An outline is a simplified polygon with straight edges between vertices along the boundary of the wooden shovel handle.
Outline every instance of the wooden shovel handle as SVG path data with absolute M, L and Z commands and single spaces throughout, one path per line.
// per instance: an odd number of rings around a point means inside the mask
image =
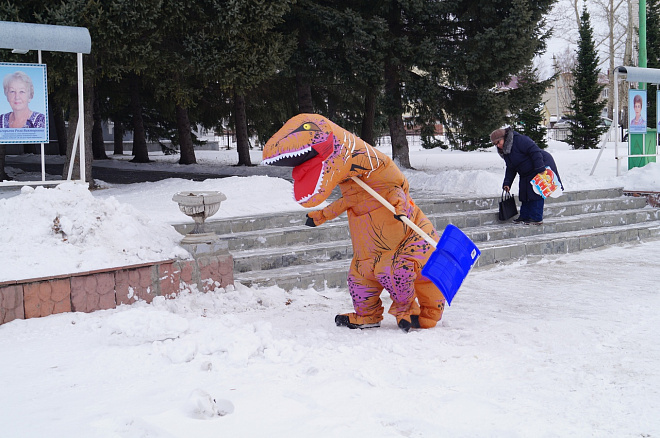
M 397 214 L 395 208 L 384 198 L 360 179 L 356 177 L 351 177 L 351 179 L 359 185 L 376 199 L 384 206 L 390 210 L 393 214 Z M 411 228 L 423 238 L 431 245 L 435 248 L 437 247 L 437 243 L 426 233 L 408 218 L 405 216 L 400 216 L 400 219 L 407 225 Z

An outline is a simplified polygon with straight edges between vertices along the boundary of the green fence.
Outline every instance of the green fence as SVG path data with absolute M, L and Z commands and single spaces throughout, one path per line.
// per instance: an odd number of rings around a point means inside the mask
M 656 162 L 657 138 L 656 129 L 648 129 L 646 134 L 629 134 L 629 147 L 628 168 L 629 170 L 635 167 L 642 167 L 651 162 Z M 655 155 L 653 156 L 633 156 L 635 155 Z

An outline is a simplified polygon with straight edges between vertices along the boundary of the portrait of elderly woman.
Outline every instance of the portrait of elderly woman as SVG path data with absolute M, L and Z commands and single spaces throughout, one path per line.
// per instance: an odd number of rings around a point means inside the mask
M 0 115 L 0 128 L 45 128 L 46 124 L 46 119 L 44 114 L 30 110 L 29 105 L 34 96 L 34 86 L 30 77 L 26 73 L 19 71 L 5 75 L 3 82 L 3 91 L 12 110 L 11 112 Z
M 643 117 L 642 112 L 644 104 L 642 96 L 636 93 L 633 100 L 634 116 L 630 121 L 630 126 L 641 126 L 646 127 L 646 121 Z

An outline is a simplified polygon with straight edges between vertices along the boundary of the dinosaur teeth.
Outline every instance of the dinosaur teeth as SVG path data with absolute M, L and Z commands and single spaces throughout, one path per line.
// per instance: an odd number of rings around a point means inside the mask
M 264 159 L 262 162 L 264 164 L 270 164 L 278 161 L 283 159 L 301 156 L 311 151 L 313 147 L 309 147 L 295 151 L 287 152 L 271 158 Z

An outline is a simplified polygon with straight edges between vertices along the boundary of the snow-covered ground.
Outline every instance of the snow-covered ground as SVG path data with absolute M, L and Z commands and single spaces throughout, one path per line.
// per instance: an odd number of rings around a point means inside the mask
M 473 270 L 437 328 L 403 334 L 388 315 L 380 329 L 356 331 L 334 326 L 334 314 L 353 310 L 347 289 L 295 289 L 230 287 L 220 293 L 202 294 L 192 288 L 173 300 L 160 299 L 90 314 L 70 313 L 0 325 L 0 436 L 5 437 L 307 437 L 660 437 L 660 344 L 658 338 L 660 295 L 657 291 L 660 242 L 652 241 Z M 182 190 L 219 190 L 227 196 L 215 218 L 305 210 L 291 200 L 291 183 L 281 178 L 249 175 L 249 167 L 242 176 L 196 182 L 175 178 L 153 183 L 110 185 L 90 193 L 71 183 L 52 188 L 0 188 L 0 281 L 36 277 L 186 256 L 171 225 L 190 221 L 170 198 Z M 410 157 L 416 171 L 405 171 L 415 195 L 499 196 L 505 165 L 493 149 L 471 153 L 413 148 Z M 571 151 L 565 143 L 550 142 L 566 190 L 616 187 L 660 192 L 660 169 L 655 163 L 617 175 L 613 147 L 610 143 L 590 176 L 599 151 Z M 199 152 L 200 172 L 234 164 L 236 151 Z M 173 164 L 178 157 L 152 156 L 162 163 L 150 164 L 188 172 L 192 167 Z M 110 165 L 138 167 L 119 157 Z M 11 168 L 16 179 L 36 179 Z M 254 151 L 253 163 L 260 162 L 260 151 Z

